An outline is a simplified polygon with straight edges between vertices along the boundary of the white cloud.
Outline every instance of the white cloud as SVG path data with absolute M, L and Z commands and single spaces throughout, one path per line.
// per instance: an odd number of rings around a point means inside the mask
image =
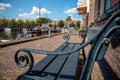
M 80 20 L 82 19 L 75 18 L 72 20 Z
M 21 11 L 23 9 L 17 9 Z
M 39 8 L 38 8 L 34 6 L 33 7 L 30 13 L 23 13 L 18 15 L 18 18 L 25 19 L 35 19 L 39 17 Z M 45 8 L 41 8 L 41 10 L 40 8 L 41 16 L 44 14 L 50 14 L 52 12 L 50 11 L 49 11 Z
M 0 11 L 2 11 L 6 9 L 8 7 L 12 7 L 12 4 L 11 6 L 8 2 L 8 4 L 2 3 L 0 3 Z
M 77 13 L 77 9 L 75 8 L 70 8 L 72 9 L 64 10 L 65 15 L 66 14 L 72 14 Z
M 68 15 L 69 16 L 71 16 L 71 19 L 74 20 L 75 20 L 74 15 L 75 14 L 77 13 L 77 8 L 72 8 L 70 9 L 64 10 L 64 13 Z

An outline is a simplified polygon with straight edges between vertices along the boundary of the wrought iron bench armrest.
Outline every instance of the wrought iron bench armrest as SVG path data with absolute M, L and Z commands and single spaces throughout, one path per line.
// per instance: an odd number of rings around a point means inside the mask
M 79 43 L 80 44 L 82 45 L 76 49 L 64 52 L 59 52 L 51 51 L 41 50 L 26 48 L 22 48 L 17 51 L 15 55 L 15 61 L 18 66 L 22 68 L 27 67 L 25 66 L 29 66 L 29 68 L 26 72 L 32 71 L 31 70 L 34 64 L 34 60 L 32 55 L 31 52 L 34 53 L 42 54 L 49 55 L 68 55 L 80 50 L 81 49 L 82 49 L 86 46 L 90 44 L 92 45 L 92 43 L 93 45 L 96 40 L 96 38 L 95 38 L 97 35 L 92 38 L 92 39 L 85 43 L 81 43 L 83 44 Z M 108 36 L 112 34 L 111 33 L 117 29 L 119 29 L 120 27 L 118 26 L 115 27 L 109 30 L 103 38 L 103 40 L 102 40 L 100 45 L 98 45 L 98 47 L 95 53 L 97 54 L 99 50 L 100 49 L 102 44 L 107 44 L 108 45 L 110 40 L 109 39 L 110 37 Z M 18 56 L 18 54 L 22 51 L 26 53 L 23 55 Z M 23 62 L 25 63 L 23 64 L 22 65 Z M 76 44 L 78 44 L 77 42 Z M 27 61 L 25 62 L 23 61 Z M 104 56 L 104 53 L 103 54 Z
M 79 48 L 72 50 L 64 52 L 57 52 L 53 51 L 41 50 L 34 49 L 26 48 L 22 48 L 18 51 L 28 51 L 34 53 L 40 54 L 51 55 L 67 55 L 77 51 L 83 48 L 89 44 L 91 43 L 89 42 L 81 44 L 81 46 Z M 78 43 L 77 42 L 77 44 L 78 44 Z
M 91 43 L 89 42 L 85 43 L 82 43 L 84 44 L 78 43 L 74 43 L 77 44 L 81 44 L 81 46 L 76 49 L 64 52 L 57 52 L 53 51 L 41 50 L 26 48 L 22 48 L 18 50 L 15 54 L 15 61 L 17 65 L 21 68 L 23 68 L 29 66 L 29 68 L 26 72 L 32 71 L 31 70 L 34 64 L 34 59 L 31 53 L 43 54 L 48 55 L 68 55 L 73 53 L 74 52 L 78 51 L 83 48 L 87 45 Z M 24 52 L 24 54 L 21 54 L 21 52 Z

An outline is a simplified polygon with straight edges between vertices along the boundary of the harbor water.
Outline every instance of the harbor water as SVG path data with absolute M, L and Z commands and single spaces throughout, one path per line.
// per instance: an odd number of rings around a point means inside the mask
M 0 34 L 0 42 L 4 42 L 8 41 L 17 40 L 20 36 L 24 36 L 21 38 L 28 38 L 38 36 L 40 36 L 40 34 L 36 34 L 31 32 L 29 32 L 25 29 L 19 29 L 13 30 L 9 29 L 5 29 L 2 31 L 1 29 Z

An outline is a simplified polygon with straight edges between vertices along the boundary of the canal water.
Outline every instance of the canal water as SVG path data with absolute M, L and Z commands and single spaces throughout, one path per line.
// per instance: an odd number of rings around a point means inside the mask
M 16 40 L 17 36 L 18 38 L 18 35 L 22 34 L 21 35 L 27 34 L 25 33 L 32 35 L 31 37 L 40 36 L 42 35 L 38 34 L 27 32 L 25 30 L 15 29 L 17 30 L 5 29 L 7 30 L 0 31 L 0 42 L 4 42 L 9 41 Z

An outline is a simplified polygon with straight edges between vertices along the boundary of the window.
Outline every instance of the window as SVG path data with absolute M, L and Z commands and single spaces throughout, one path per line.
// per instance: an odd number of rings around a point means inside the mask
M 98 17 L 100 14 L 100 12 L 101 0 L 98 0 Z
M 105 0 L 105 10 L 109 9 L 110 8 L 112 4 L 112 0 Z
M 101 0 L 100 9 L 100 17 L 103 13 L 104 15 L 105 9 L 105 1 L 107 0 Z
M 111 7 L 112 3 L 111 4 L 112 0 L 99 0 L 100 4 L 99 2 L 100 8 L 100 16 L 106 12 L 106 10 L 107 10 Z

